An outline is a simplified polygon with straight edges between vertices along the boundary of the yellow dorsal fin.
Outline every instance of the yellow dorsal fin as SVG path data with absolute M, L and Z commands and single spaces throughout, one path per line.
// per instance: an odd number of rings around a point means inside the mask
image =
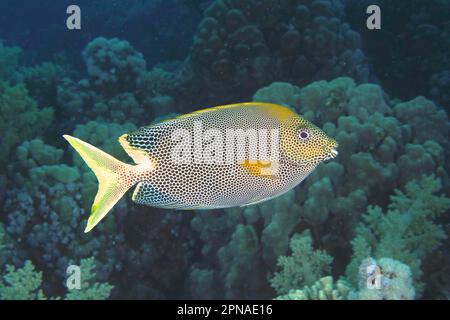
M 285 116 L 293 114 L 293 111 L 287 107 L 275 104 L 263 102 L 244 102 L 240 103 L 225 105 L 221 105 L 199 110 L 186 114 L 180 115 L 176 117 L 164 120 L 160 123 L 163 123 L 175 120 L 187 118 L 200 115 L 200 114 L 228 109 L 247 107 L 256 107 L 264 109 L 268 114 L 272 114 L 278 116 L 282 118 Z

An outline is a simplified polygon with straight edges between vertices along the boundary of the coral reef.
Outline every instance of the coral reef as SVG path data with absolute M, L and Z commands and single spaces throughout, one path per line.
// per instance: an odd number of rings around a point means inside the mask
M 415 298 L 415 291 L 412 282 L 412 277 L 410 269 L 408 266 L 396 260 L 389 258 L 382 258 L 378 260 L 371 258 L 364 259 L 359 268 L 359 283 L 358 290 L 353 287 L 345 278 L 341 278 L 334 283 L 333 276 L 327 276 L 319 279 L 312 286 L 305 286 L 301 289 L 290 289 L 288 293 L 274 298 L 277 300 L 411 300 Z
M 22 268 L 17 269 L 11 265 L 5 266 L 6 272 L 0 279 L 0 300 L 43 300 L 47 298 L 42 289 L 42 272 L 36 271 L 35 267 L 31 261 L 27 260 Z M 104 300 L 108 298 L 113 287 L 107 283 L 101 283 L 95 282 L 96 278 L 95 269 L 95 260 L 91 258 L 81 260 L 79 265 L 81 273 L 80 280 L 82 288 L 69 290 L 63 298 L 67 300 Z M 59 297 L 51 297 L 51 299 L 62 299 Z
M 1 140 L 2 142 L 2 149 L 0 153 L 0 163 L 3 167 L 11 153 L 20 142 L 38 136 L 44 132 L 50 124 L 53 118 L 53 110 L 50 108 L 39 109 L 33 99 L 29 97 L 25 86 L 22 84 L 11 86 L 0 80 L 0 126 L 3 132 Z
M 93 120 L 100 120 L 106 122 L 131 122 L 137 125 L 148 125 L 154 117 L 176 112 L 176 102 L 172 95 L 179 93 L 178 89 L 184 82 L 184 75 L 179 72 L 170 72 L 158 66 L 149 71 L 146 70 L 146 63 L 141 53 L 137 51 L 127 42 L 116 38 L 108 39 L 100 37 L 94 39 L 88 44 L 83 52 L 83 56 L 89 78 L 76 81 L 68 77 L 58 81 L 56 97 L 57 112 L 59 116 L 65 118 L 65 122 L 58 124 L 62 127 L 73 126 L 73 123 L 87 122 Z
M 282 269 L 282 271 L 275 273 L 273 277 L 270 281 L 272 286 L 278 294 L 287 294 L 291 289 L 314 284 L 315 280 L 330 272 L 330 268 L 333 258 L 324 252 L 313 250 L 311 235 L 305 231 L 303 234 L 291 236 L 290 248 L 292 252 L 292 256 L 287 257 L 281 256 L 278 259 L 278 264 Z
M 84 52 L 87 62 L 108 81 L 93 83 L 98 80 L 92 72 L 89 79 L 73 80 L 67 77 L 71 74 L 58 74 L 59 66 L 50 64 L 24 68 L 18 78 L 21 82 L 14 86 L 2 82 L 0 103 L 2 110 L 1 124 L 6 131 L 2 162 L 6 162 L 12 157 L 18 160 L 7 167 L 1 178 L 0 195 L 2 210 L 2 250 L 0 254 L 0 265 L 10 265 L 19 268 L 29 259 L 46 275 L 42 287 L 47 296 L 60 296 L 64 290 L 62 286 L 66 267 L 73 261 L 79 261 L 87 257 L 95 257 L 98 268 L 98 279 L 102 281 L 113 279 L 124 270 L 136 275 L 135 280 L 121 283 L 120 277 L 112 282 L 127 292 L 130 298 L 168 297 L 178 290 L 172 286 L 173 279 L 182 277 L 184 271 L 167 265 L 182 266 L 191 249 L 189 242 L 190 231 L 179 222 L 183 220 L 176 213 L 167 219 L 149 209 L 153 217 L 144 221 L 140 215 L 134 215 L 128 198 L 117 205 L 114 215 L 99 229 L 102 235 L 83 235 L 82 228 L 96 192 L 97 184 L 95 176 L 72 151 L 62 150 L 60 146 L 68 147 L 58 137 L 63 133 L 70 133 L 99 147 L 124 161 L 131 161 L 117 142 L 117 137 L 124 133 L 136 130 L 136 126 L 130 122 L 149 124 L 153 115 L 165 115 L 173 109 L 175 104 L 171 96 L 139 91 L 140 75 L 147 71 L 140 68 L 146 61 L 124 41 L 100 39 Z M 153 226 L 140 232 L 124 232 L 125 225 L 148 224 Z M 93 297 L 94 292 L 89 289 L 78 296 L 73 292 L 73 298 Z M 110 77 L 108 67 L 121 69 L 117 77 Z M 102 64 L 108 55 L 113 59 L 114 65 Z M 162 108 L 150 112 L 143 117 L 144 108 Z M 54 108 L 41 108 L 51 102 L 55 102 Z M 158 81 L 157 77 L 146 83 L 151 86 Z M 28 96 L 26 87 L 32 92 L 32 97 Z M 166 277 L 158 276 L 165 269 Z M 51 124 L 53 114 L 58 120 Z M 149 271 L 145 266 L 150 264 L 154 265 Z M 140 104 L 145 100 L 151 101 L 146 104 Z M 8 189 L 3 187 L 8 182 Z
M 346 6 L 346 12 L 350 23 L 360 34 L 365 43 L 365 52 L 372 62 L 373 68 L 385 87 L 386 91 L 395 96 L 404 99 L 410 99 L 418 95 L 423 95 L 434 98 L 435 102 L 445 107 L 448 113 L 450 106 L 448 96 L 449 81 L 448 76 L 450 65 L 448 54 L 450 47 L 450 32 L 448 22 L 448 13 L 450 9 L 450 5 L 447 1 L 433 0 L 415 0 L 413 7 L 407 2 L 394 2 L 386 0 L 369 1 L 365 0 L 349 0 Z M 382 28 L 376 32 L 367 29 L 365 20 L 367 17 L 363 14 L 368 6 L 376 3 L 383 10 Z
M 419 296 L 423 290 L 421 264 L 424 258 L 441 244 L 447 237 L 442 226 L 433 222 L 450 209 L 450 199 L 443 196 L 434 195 L 441 190 L 441 184 L 439 180 L 432 177 L 424 177 L 420 180 L 407 183 L 404 192 L 398 190 L 390 197 L 391 201 L 388 212 L 384 213 L 380 207 L 369 207 L 366 213 L 361 217 L 362 221 L 356 228 L 356 235 L 352 243 L 354 253 L 351 262 L 347 268 L 347 276 L 351 283 L 356 284 L 356 270 L 363 260 L 372 256 L 376 258 L 389 257 L 400 261 L 410 266 L 416 292 Z
M 22 268 L 17 270 L 14 266 L 8 265 L 6 267 L 6 273 L 0 279 L 0 299 L 5 300 L 42 300 L 45 296 L 40 288 L 42 281 L 42 273 L 36 271 L 31 261 L 27 260 Z
M 450 123 L 448 117 L 450 84 L 448 2 L 416 0 L 413 6 L 381 0 L 373 1 L 383 7 L 383 28 L 374 32 L 367 31 L 364 12 L 370 1 L 338 0 L 214 0 L 210 1 L 136 0 L 107 7 L 90 0 L 83 12 L 93 11 L 83 28 L 96 31 L 62 36 L 61 23 L 49 19 L 48 29 L 30 28 L 25 20 L 0 30 L 0 58 L 0 141 L 0 299 L 161 299 L 165 298 L 338 300 L 349 299 L 449 299 L 450 286 L 449 217 L 450 206 L 449 151 Z M 132 162 L 117 141 L 118 136 L 169 117 L 206 106 L 249 100 L 282 104 L 298 112 L 338 141 L 339 157 L 318 166 L 303 183 L 278 198 L 256 205 L 222 210 L 181 212 L 134 205 L 128 194 L 92 233 L 82 233 L 98 185 L 95 176 L 60 136 L 69 133 L 128 163 Z M 82 271 L 82 289 L 69 291 L 65 285 L 67 266 L 79 263 Z M 11 20 L 11 9 L 0 3 L 5 22 Z M 198 18 L 200 22 L 190 45 L 190 35 Z M 43 1 L 40 7 L 51 10 L 53 2 Z M 168 23 L 176 15 L 181 23 Z M 16 31 L 25 25 L 28 32 Z
M 108 298 L 113 287 L 113 286 L 108 283 L 100 283 L 95 281 L 96 279 L 95 269 L 96 267 L 95 259 L 91 257 L 92 258 L 82 259 L 79 265 L 81 273 L 80 275 L 81 285 L 80 289 L 73 289 L 68 291 L 65 296 L 65 300 L 104 300 Z
M 36 100 L 39 106 L 57 106 L 57 89 L 66 75 L 66 70 L 61 66 L 51 62 L 45 62 L 36 66 L 25 68 L 22 72 L 23 83 L 24 83 L 31 97 Z
M 194 73 L 201 76 L 206 87 L 216 92 L 225 91 L 227 95 L 238 96 L 243 92 L 256 89 L 280 78 L 300 84 L 316 79 L 331 79 L 339 75 L 347 75 L 353 77 L 358 81 L 367 81 L 370 75 L 364 54 L 362 53 L 359 34 L 351 29 L 345 21 L 344 6 L 338 1 L 316 0 L 312 1 L 304 0 L 286 2 L 245 0 L 215 0 L 205 11 L 205 17 L 198 26 L 191 51 Z
M 146 63 L 141 53 L 137 52 L 127 41 L 115 38 L 109 39 L 98 37 L 89 43 L 83 52 L 83 58 L 86 64 L 88 74 L 90 83 L 93 87 L 97 88 L 106 94 L 112 94 L 118 91 L 133 90 L 146 68 Z
M 269 202 L 249 207 L 225 210 L 226 216 L 216 213 L 198 213 L 190 223 L 202 241 L 201 273 L 191 274 L 192 279 L 208 272 L 208 288 L 215 287 L 215 296 L 223 292 L 227 298 L 242 298 L 259 289 L 257 298 L 273 297 L 270 288 L 261 286 L 265 273 L 273 272 L 276 258 L 287 254 L 289 244 L 294 234 L 309 228 L 316 248 L 326 250 L 334 259 L 332 273 L 343 274 L 351 254 L 350 242 L 354 237 L 354 231 L 369 204 L 386 207 L 396 188 L 404 189 L 408 182 L 426 175 L 435 174 L 443 184 L 444 190 L 448 190 L 448 174 L 445 168 L 445 158 L 447 153 L 445 136 L 449 131 L 447 115 L 430 101 L 420 97 L 407 102 L 389 101 L 379 86 L 371 84 L 356 85 L 350 78 L 339 78 L 329 82 L 319 81 L 301 88 L 291 84 L 278 82 L 257 91 L 254 96 L 254 101 L 264 101 L 283 104 L 294 108 L 338 141 L 340 154 L 334 161 L 320 165 L 302 184 L 286 194 Z M 236 233 L 242 233 L 242 241 L 253 248 L 249 250 L 255 258 L 242 268 L 236 258 L 225 261 L 217 254 L 222 248 L 237 247 Z M 417 264 L 392 252 L 384 252 L 382 256 L 366 251 L 363 258 L 373 256 L 377 258 L 389 257 L 411 266 L 417 297 L 421 292 L 421 275 L 417 271 Z M 351 259 L 352 276 L 348 275 L 349 281 L 355 288 L 359 284 L 356 280 L 361 260 Z M 438 207 L 438 198 L 422 198 L 419 203 L 431 203 Z M 241 272 L 237 278 L 228 274 L 234 270 L 234 263 Z M 441 188 L 432 188 L 435 183 L 430 183 L 422 188 L 436 192 Z M 412 249 L 421 251 L 424 244 L 411 243 Z M 425 113 L 420 120 L 409 108 Z M 230 279 L 237 279 L 233 282 L 240 290 L 230 290 Z M 326 274 L 321 274 L 308 282 L 309 286 Z M 424 226 L 432 224 L 431 216 L 426 216 Z M 214 267 L 220 262 L 220 269 L 228 272 L 217 272 Z M 241 288 L 242 278 L 246 279 L 246 288 Z M 288 288 L 296 290 L 305 284 Z M 427 230 L 423 236 L 433 237 Z M 235 255 L 242 257 L 240 251 L 235 251 Z M 439 238 L 433 248 L 444 238 Z
M 389 258 L 382 258 L 378 260 L 372 258 L 368 258 L 363 260 L 359 269 L 359 273 L 360 277 L 359 282 L 359 292 L 355 293 L 353 292 L 349 294 L 350 299 L 371 300 L 413 300 L 415 297 L 415 292 L 412 281 L 412 275 L 409 267 L 406 265 L 396 260 Z M 368 285 L 370 282 L 371 286 Z
M 303 287 L 303 289 L 291 290 L 285 295 L 281 295 L 275 298 L 278 300 L 347 300 L 351 289 L 346 281 L 341 279 L 334 283 L 333 279 L 330 275 L 325 277 L 321 278 L 312 285 Z
M 180 236 L 183 225 L 176 213 L 165 219 L 158 213 L 133 215 L 130 205 L 126 199 L 119 203 L 113 214 L 105 222 L 96 234 L 83 234 L 83 228 L 86 218 L 85 212 L 90 209 L 97 187 L 95 176 L 88 170 L 74 154 L 72 166 L 61 164 L 61 158 L 66 156 L 62 150 L 46 144 L 41 140 L 36 139 L 22 143 L 17 149 L 18 171 L 8 173 L 11 183 L 3 209 L 4 214 L 6 242 L 0 254 L 0 262 L 20 266 L 29 258 L 47 275 L 43 288 L 46 293 L 51 296 L 60 295 L 62 282 L 65 276 L 66 267 L 73 261 L 78 261 L 87 257 L 95 257 L 97 266 L 97 276 L 100 281 L 109 281 L 124 270 L 135 275 L 135 280 L 120 284 L 122 288 L 130 287 L 129 296 L 134 297 L 164 297 L 172 289 L 170 285 L 172 277 L 180 277 L 182 270 L 174 266 L 181 266 L 190 249 L 185 237 L 189 239 L 190 235 Z M 107 124 L 100 122 L 91 122 L 76 127 L 74 134 L 85 139 L 120 158 L 127 159 L 126 155 L 116 140 L 117 136 L 135 128 L 132 124 Z M 75 292 L 67 297 L 73 298 L 94 297 L 93 284 L 84 292 Z M 140 232 L 133 228 L 137 223 L 147 227 Z M 159 276 L 160 270 L 165 270 L 166 278 Z M 128 234 L 125 229 L 134 230 Z M 151 269 L 146 268 L 149 264 L 153 265 Z M 168 263 L 173 267 L 171 272 Z
M 6 235 L 14 241 L 8 242 L 2 253 L 0 261 L 6 262 L 17 266 L 22 264 L 26 258 L 32 258 L 33 262 L 43 270 L 54 270 L 49 277 L 50 281 L 61 282 L 70 259 L 80 260 L 90 255 L 97 257 L 100 278 L 105 280 L 113 269 L 117 267 L 115 255 L 116 247 L 107 250 L 108 242 L 118 245 L 123 242 L 123 234 L 116 233 L 113 221 L 105 227 L 105 234 L 100 237 L 87 237 L 81 236 L 83 216 L 85 209 L 89 207 L 95 192 L 96 185 L 94 176 L 79 167 L 61 164 L 61 160 L 64 155 L 64 151 L 46 143 L 39 139 L 29 140 L 24 142 L 16 148 L 17 162 L 15 168 L 11 168 L 8 173 L 9 183 L 7 194 L 7 199 L 3 207 Z M 102 129 L 99 124 L 97 133 L 98 139 L 107 139 L 100 135 Z M 127 130 L 135 127 L 125 126 L 117 130 Z M 80 136 L 84 127 L 79 127 Z M 106 129 L 105 135 L 111 132 Z M 54 291 L 48 290 L 51 295 Z

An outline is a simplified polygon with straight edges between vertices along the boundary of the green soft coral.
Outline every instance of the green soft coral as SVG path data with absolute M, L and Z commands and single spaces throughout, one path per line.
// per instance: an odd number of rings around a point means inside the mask
M 42 272 L 36 270 L 32 262 L 28 259 L 22 268 L 17 268 L 11 265 L 7 265 L 5 274 L 0 277 L 0 300 L 40 300 L 47 299 L 42 289 Z M 81 280 L 81 289 L 73 289 L 67 292 L 64 299 L 69 300 L 103 300 L 109 297 L 113 286 L 107 283 L 100 283 L 95 281 L 96 276 L 95 269 L 96 265 L 94 257 L 80 260 Z M 59 297 L 53 297 L 50 299 L 62 299 Z
M 7 83 L 0 81 L 0 126 L 2 129 L 2 135 L 1 140 L 2 148 L 0 152 L 0 165 L 4 165 L 14 147 L 23 141 L 40 134 L 49 126 L 53 118 L 53 109 L 49 108 L 39 109 L 35 101 L 29 97 L 24 85 L 22 84 L 10 87 Z
M 38 299 L 40 300 L 45 299 L 45 296 L 40 288 L 42 281 L 42 272 L 36 271 L 31 261 L 27 260 L 22 268 L 17 269 L 11 265 L 6 265 L 6 272 L 0 279 L 0 300 L 34 300 Z
M 95 259 L 93 257 L 81 260 L 80 264 L 81 274 L 81 289 L 73 289 L 68 292 L 65 297 L 66 300 L 102 300 L 107 299 L 110 295 L 113 286 L 107 283 L 102 283 L 96 282 L 96 275 L 95 271 L 96 265 Z
M 301 234 L 297 234 L 292 237 L 290 244 L 290 248 L 292 252 L 291 256 L 280 256 L 278 260 L 278 265 L 282 270 L 275 273 L 273 277 L 270 281 L 271 285 L 276 291 L 280 295 L 289 293 L 291 289 L 300 288 L 304 286 L 313 285 L 315 281 L 331 271 L 331 265 L 333 258 L 324 251 L 318 250 L 314 250 L 312 243 L 312 239 L 308 230 Z
M 362 222 L 356 227 L 356 236 L 352 242 L 353 250 L 353 257 L 347 268 L 347 277 L 355 286 L 358 281 L 358 268 L 362 261 L 371 256 L 376 258 L 389 257 L 400 261 L 410 266 L 415 281 L 416 291 L 419 295 L 423 288 L 423 284 L 419 281 L 422 274 L 420 267 L 422 260 L 447 237 L 441 225 L 435 224 L 435 220 L 450 208 L 450 199 L 442 195 L 434 195 L 441 190 L 441 181 L 432 176 L 424 176 L 421 180 L 409 182 L 405 188 L 405 193 L 397 189 L 390 198 L 391 202 L 386 213 L 378 206 L 370 206 L 367 211 L 362 217 Z

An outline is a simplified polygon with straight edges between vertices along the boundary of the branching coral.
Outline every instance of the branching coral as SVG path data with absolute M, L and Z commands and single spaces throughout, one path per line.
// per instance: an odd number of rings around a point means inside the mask
M 311 236 L 307 231 L 302 234 L 291 237 L 290 248 L 293 254 L 290 256 L 280 256 L 278 260 L 278 266 L 282 268 L 282 271 L 275 273 L 273 277 L 270 281 L 272 286 L 278 294 L 286 294 L 292 289 L 310 285 L 313 285 L 316 280 L 330 272 L 330 266 L 333 260 L 333 258 L 323 251 L 313 249 Z
M 46 298 L 40 288 L 42 281 L 42 273 L 35 271 L 35 268 L 31 261 L 27 260 L 22 268 L 16 270 L 15 266 L 7 265 L 6 268 L 6 272 L 0 280 L 0 300 L 41 300 Z
M 140 120 L 144 113 L 144 109 L 141 107 L 133 94 L 126 92 L 117 95 L 108 100 L 100 99 L 97 100 L 92 109 L 93 114 L 97 115 L 97 120 L 111 121 L 112 118 L 116 122 L 132 121 L 136 122 Z
M 6 265 L 6 273 L 0 279 L 0 300 L 42 300 L 47 298 L 41 288 L 42 284 L 42 272 L 36 271 L 32 261 L 26 260 L 22 268 L 17 269 L 11 265 Z M 81 260 L 79 268 L 81 272 L 80 279 L 81 285 L 80 289 L 73 289 L 65 294 L 65 299 L 70 300 L 103 300 L 108 298 L 113 287 L 107 283 L 101 283 L 95 282 L 96 278 L 95 269 L 95 260 L 91 258 Z M 58 297 L 53 297 L 50 299 L 61 299 Z
M 92 258 L 82 259 L 79 266 L 81 272 L 80 276 L 81 288 L 69 290 L 65 296 L 65 300 L 103 300 L 108 298 L 113 287 L 113 286 L 108 283 L 102 283 L 96 282 L 96 272 L 95 274 L 96 264 L 95 259 L 91 257 Z
M 384 213 L 380 207 L 374 206 L 369 207 L 367 211 L 362 217 L 362 222 L 356 227 L 356 236 L 352 242 L 354 252 L 351 262 L 347 268 L 347 277 L 353 284 L 357 284 L 358 267 L 365 258 L 372 256 L 376 258 L 389 257 L 400 261 L 409 265 L 415 281 L 416 292 L 420 295 L 424 285 L 420 282 L 422 275 L 420 267 L 423 259 L 445 239 L 446 235 L 441 225 L 436 224 L 435 220 L 450 208 L 450 199 L 443 196 L 434 195 L 441 189 L 441 182 L 433 177 L 423 177 L 419 182 L 412 181 L 407 184 L 404 192 L 397 190 L 391 198 L 388 212 Z
M 166 70 L 160 67 L 154 67 L 153 69 L 144 73 L 140 79 L 138 89 L 139 94 L 144 95 L 150 95 L 154 96 L 163 95 L 169 95 L 173 94 L 173 89 L 180 85 L 176 83 L 180 81 L 175 73 Z

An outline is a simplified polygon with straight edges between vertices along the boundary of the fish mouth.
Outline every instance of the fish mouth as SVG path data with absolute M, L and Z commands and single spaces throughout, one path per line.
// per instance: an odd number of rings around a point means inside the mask
M 326 157 L 326 160 L 336 158 L 338 154 L 338 151 L 334 148 L 330 150 Z
M 332 158 L 333 158 L 337 157 L 338 153 L 338 152 L 334 147 L 330 152 L 332 156 Z

